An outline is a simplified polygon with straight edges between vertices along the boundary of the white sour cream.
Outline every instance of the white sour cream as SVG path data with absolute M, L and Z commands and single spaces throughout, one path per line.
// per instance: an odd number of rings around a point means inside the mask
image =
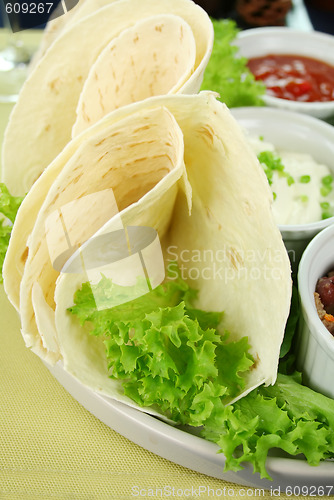
M 276 223 L 280 225 L 285 225 L 304 224 L 318 221 L 322 219 L 323 212 L 327 212 L 334 213 L 334 181 L 331 185 L 333 190 L 324 197 L 321 193 L 321 189 L 325 188 L 322 179 L 330 175 L 334 176 L 327 166 L 316 163 L 312 157 L 307 154 L 281 150 L 276 150 L 272 144 L 248 135 L 249 143 L 257 155 L 264 151 L 270 151 L 280 158 L 285 168 L 285 172 L 295 180 L 290 186 L 287 181 L 287 177 L 282 176 L 278 171 L 273 172 L 271 188 L 274 194 L 273 213 Z M 309 182 L 300 182 L 305 176 L 309 176 Z M 329 204 L 329 208 L 327 209 L 320 205 L 324 203 Z

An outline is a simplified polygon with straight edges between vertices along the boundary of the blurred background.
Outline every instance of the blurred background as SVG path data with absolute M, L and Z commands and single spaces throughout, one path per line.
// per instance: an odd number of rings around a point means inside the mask
M 285 25 L 286 14 L 292 9 L 296 9 L 300 6 L 304 7 L 315 30 L 331 34 L 334 34 L 334 0 L 196 0 L 211 16 L 216 18 L 227 17 L 234 19 L 240 28 L 245 29 L 260 26 Z
M 195 0 L 200 5 L 207 11 L 209 15 L 215 18 L 224 18 L 228 17 L 234 19 L 240 28 L 245 29 L 252 27 L 261 26 L 284 25 L 286 16 L 289 10 L 296 8 L 301 4 L 305 7 L 314 29 L 325 33 L 334 34 L 334 0 Z M 19 21 L 22 30 L 31 28 L 32 19 L 29 16 L 22 14 Z M 45 26 L 43 16 L 39 17 L 36 13 L 32 18 L 36 29 L 41 29 Z M 4 26 L 3 12 L 0 17 L 0 25 Z M 54 5 L 58 4 L 61 0 L 55 0 Z M 3 4 L 6 0 L 0 0 Z

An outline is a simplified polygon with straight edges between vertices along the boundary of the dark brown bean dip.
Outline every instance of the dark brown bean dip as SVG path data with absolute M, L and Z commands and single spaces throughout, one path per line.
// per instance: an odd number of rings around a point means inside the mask
M 334 336 L 334 269 L 325 276 L 319 279 L 317 283 L 315 293 L 314 292 L 315 302 L 319 318 L 330 333 Z

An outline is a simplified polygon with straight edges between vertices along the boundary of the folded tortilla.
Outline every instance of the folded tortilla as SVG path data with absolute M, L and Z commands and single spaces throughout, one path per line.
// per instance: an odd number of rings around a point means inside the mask
M 72 136 L 77 135 L 109 112 L 120 107 L 146 98 L 150 96 L 181 92 L 195 69 L 196 45 L 191 27 L 181 18 L 173 15 L 157 15 L 138 22 L 132 27 L 125 30 L 105 47 L 91 68 L 80 95 L 76 113 L 77 117 L 72 132 Z
M 211 21 L 205 11 L 190 0 L 141 0 L 139 9 L 137 0 L 120 0 L 111 2 L 92 0 L 85 0 L 48 48 L 31 73 L 23 86 L 18 100 L 12 112 L 4 137 L 2 164 L 2 179 L 14 195 L 25 195 L 39 176 L 71 139 L 72 128 L 77 120 L 76 110 L 78 106 L 78 123 L 75 127 L 76 133 L 82 130 L 85 117 L 91 126 L 93 120 L 121 105 L 153 95 L 178 92 L 195 93 L 199 90 L 205 68 L 210 56 L 213 43 L 213 30 Z M 108 75 L 104 70 L 106 64 L 114 67 Z M 95 107 L 99 108 L 98 114 L 92 118 L 91 111 Z M 138 34 L 136 28 L 138 22 Z
M 89 135 L 63 167 L 48 191 L 42 175 L 35 185 L 46 197 L 38 213 L 32 233 L 28 236 L 28 255 L 24 267 L 20 288 L 19 308 L 22 325 L 22 333 L 26 343 L 33 351 L 47 359 L 57 359 L 59 354 L 53 316 L 54 304 L 54 288 L 56 279 L 59 273 L 52 265 L 48 243 L 48 231 L 54 233 L 54 226 L 46 227 L 47 217 L 70 202 L 85 197 L 86 211 L 81 207 L 79 213 L 71 210 L 72 216 L 70 227 L 74 226 L 74 230 L 69 230 L 71 243 L 73 247 L 89 238 L 109 220 L 113 211 L 108 201 L 101 196 L 86 201 L 88 194 L 103 193 L 107 189 L 112 190 L 117 201 L 118 211 L 135 203 L 151 191 L 150 196 L 161 196 L 152 189 L 157 183 L 175 183 L 185 172 L 182 154 L 182 136 L 172 115 L 162 107 L 145 110 L 115 123 L 98 133 L 92 128 Z M 167 195 L 161 198 L 163 214 L 155 223 L 165 231 L 176 194 L 176 188 L 168 190 Z M 35 194 L 31 191 L 26 198 L 28 207 L 30 197 Z M 54 239 L 61 238 L 61 234 L 52 234 Z M 25 209 L 25 205 L 20 208 L 20 217 Z
M 224 311 L 223 324 L 233 341 L 248 336 L 255 365 L 247 374 L 246 387 L 240 397 L 259 385 L 275 383 L 280 348 L 289 311 L 291 292 L 290 262 L 271 211 L 272 195 L 264 173 L 238 125 L 224 104 L 220 103 L 212 93 L 204 92 L 192 96 L 175 95 L 152 98 L 117 109 L 75 138 L 44 172 L 26 198 L 20 209 L 13 231 L 13 238 L 6 257 L 4 280 L 7 286 L 15 253 L 26 256 L 20 288 L 20 311 L 23 335 L 28 346 L 46 361 L 53 362 L 61 359 L 66 370 L 92 389 L 133 405 L 131 401 L 124 397 L 119 383 L 109 378 L 102 340 L 91 336 L 67 310 L 73 303 L 74 292 L 88 279 L 84 272 L 60 272 L 55 267 L 50 245 L 50 232 L 53 240 L 65 241 L 60 229 L 53 234 L 49 220 L 61 211 L 73 247 L 107 235 L 123 227 L 150 227 L 156 230 L 162 247 L 165 263 L 176 260 L 183 267 L 186 280 L 199 292 L 196 307 L 209 311 Z M 29 227 L 30 210 L 37 215 L 27 239 L 16 237 Z M 108 190 L 115 194 L 117 210 L 112 209 L 104 197 Z M 80 201 L 87 196 L 94 196 L 88 210 L 83 210 Z

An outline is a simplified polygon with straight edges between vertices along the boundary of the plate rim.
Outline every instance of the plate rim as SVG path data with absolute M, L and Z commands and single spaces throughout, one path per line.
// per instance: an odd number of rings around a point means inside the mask
M 261 479 L 259 473 L 253 473 L 253 466 L 248 463 L 243 464 L 244 469 L 237 472 L 230 471 L 224 472 L 225 457 L 222 453 L 218 453 L 218 446 L 214 443 L 180 429 L 124 403 L 98 393 L 83 384 L 63 368 L 61 360 L 54 367 L 42 360 L 51 374 L 64 388 L 69 394 L 93 415 L 110 428 L 136 444 L 153 453 L 172 462 L 215 479 L 219 479 L 242 486 L 269 490 L 272 494 L 274 489 L 283 492 L 288 488 L 293 490 L 302 487 L 315 488 L 324 487 L 333 488 L 331 493 L 334 494 L 333 478 L 334 474 L 334 461 L 330 460 L 323 461 L 316 467 L 311 467 L 303 457 L 268 456 L 266 463 L 266 468 L 273 480 Z

